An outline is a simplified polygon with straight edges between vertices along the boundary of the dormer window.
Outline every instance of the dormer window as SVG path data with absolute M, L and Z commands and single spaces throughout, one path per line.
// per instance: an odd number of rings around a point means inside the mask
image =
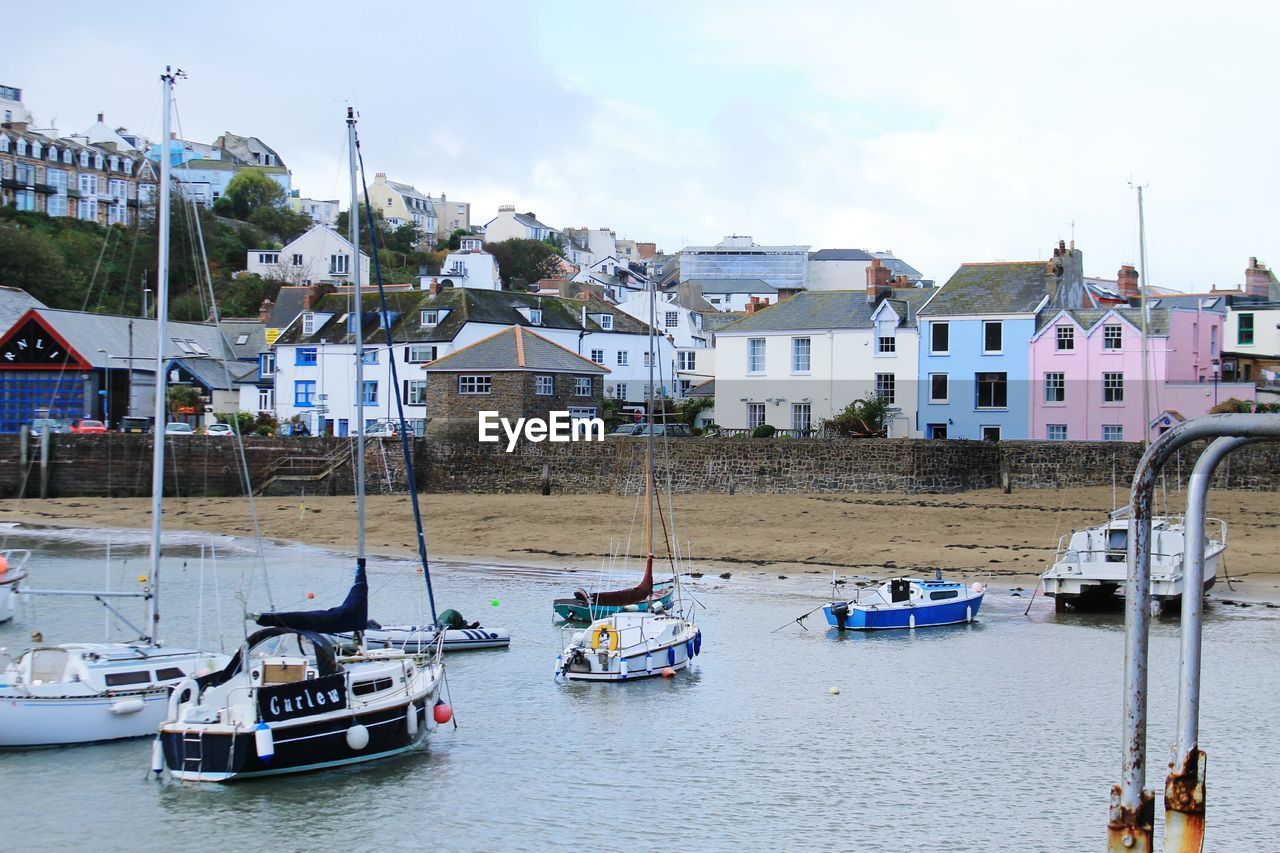
M 302 335 L 309 336 L 314 334 L 316 329 L 316 315 L 313 313 L 304 313 L 302 316 Z
M 538 325 L 542 324 L 542 309 L 529 309 L 529 319 L 531 324 Z
M 131 175 L 133 171 L 133 162 L 131 158 L 125 160 L 123 166 L 123 170 L 126 175 Z
M 10 138 L 6 135 L 0 134 L 0 152 L 7 153 L 10 151 Z
M 63 163 L 68 165 L 72 163 L 72 153 L 70 149 L 65 149 L 62 153 L 62 159 Z
M 602 330 L 611 331 L 614 327 L 614 317 L 610 314 L 603 314 L 598 316 L 598 322 Z
M 438 325 L 440 321 L 442 312 L 435 309 L 430 309 L 426 310 L 422 310 L 420 314 L 420 325 L 423 327 L 433 327 Z
M 26 140 L 19 138 L 17 145 L 17 150 L 16 152 L 18 156 L 26 156 L 28 147 Z
M 42 145 L 38 142 L 33 142 L 32 147 L 31 156 L 37 159 L 42 156 Z
M 104 165 L 104 157 L 100 154 L 96 154 L 94 160 L 94 167 L 99 170 L 103 169 Z
M 48 159 L 52 162 L 57 162 L 58 158 L 58 151 L 56 146 L 50 146 L 48 150 Z
M 80 168 L 89 168 L 89 154 L 85 151 L 81 151 L 79 155 L 78 161 Z
M 113 155 L 110 159 L 110 171 L 115 172 L 119 172 L 119 159 Z
M 480 251 L 482 244 L 479 239 L 471 238 L 465 238 L 460 241 L 461 251 Z

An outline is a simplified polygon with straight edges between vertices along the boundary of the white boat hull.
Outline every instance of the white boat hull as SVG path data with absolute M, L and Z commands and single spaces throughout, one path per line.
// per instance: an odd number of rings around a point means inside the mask
M 416 627 L 393 627 L 364 631 L 363 638 L 366 648 L 392 648 L 414 653 L 428 653 L 436 647 L 438 632 L 433 629 L 420 629 Z M 507 629 L 482 628 L 449 629 L 444 632 L 443 650 L 447 652 L 497 648 L 507 648 L 511 643 L 511 634 Z M 342 635 L 343 639 L 351 640 L 351 635 Z
M 169 690 L 166 686 L 139 693 L 109 695 L 97 694 L 82 697 L 38 698 L 23 695 L 12 688 L 0 688 L 0 747 L 9 748 L 37 747 L 79 744 L 142 737 L 154 735 L 165 716 Z
M 701 648 L 701 632 L 694 624 L 678 617 L 638 613 L 621 613 L 597 621 L 578 635 L 557 660 L 556 673 L 571 681 L 596 681 L 619 682 L 671 675 L 687 668 Z M 609 632 L 620 640 L 616 644 L 608 641 Z

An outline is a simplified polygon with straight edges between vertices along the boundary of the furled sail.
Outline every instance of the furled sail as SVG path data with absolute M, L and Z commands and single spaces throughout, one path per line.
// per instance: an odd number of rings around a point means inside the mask
M 260 614 L 256 620 L 259 625 L 283 627 L 301 631 L 309 631 L 329 634 L 365 630 L 368 622 L 368 584 L 363 561 L 358 561 L 353 584 L 344 602 L 339 606 L 325 610 L 266 613 Z
M 647 560 L 645 573 L 639 585 L 629 589 L 591 593 L 583 589 L 575 590 L 575 599 L 586 602 L 593 606 L 609 606 L 614 607 L 634 604 L 647 600 L 653 593 L 653 572 L 652 568 L 653 558 L 651 554 Z

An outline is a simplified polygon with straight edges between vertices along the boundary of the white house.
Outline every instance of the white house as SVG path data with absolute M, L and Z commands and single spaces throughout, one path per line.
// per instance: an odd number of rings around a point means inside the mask
M 776 305 L 760 308 L 715 333 L 715 418 L 720 427 L 749 430 L 765 423 L 803 436 L 855 400 L 875 394 L 889 405 L 888 436 L 905 438 L 916 434 L 918 338 L 914 312 L 929 294 L 919 289 L 893 291 L 870 289 L 864 290 L 802 292 Z
M 366 294 L 364 315 L 366 421 L 396 419 L 394 389 L 398 386 L 413 429 L 420 434 L 430 413 L 426 407 L 426 385 L 421 366 L 512 326 L 524 326 L 551 341 L 609 369 L 605 383 L 605 395 L 632 403 L 643 403 L 648 389 L 648 327 L 611 304 L 588 293 L 572 298 L 470 288 L 442 288 L 437 284 L 428 289 L 387 293 L 390 314 L 383 321 L 376 295 Z M 294 321 L 276 340 L 273 369 L 277 415 L 284 421 L 300 415 L 312 431 L 346 435 L 354 431 L 355 357 L 350 292 L 328 295 Z M 671 393 L 673 346 L 664 336 L 657 340 L 659 388 Z M 394 385 L 391 368 L 393 359 L 400 385 Z M 389 327 L 394 343 L 388 348 L 385 327 Z
M 382 214 L 386 223 L 395 229 L 410 222 L 417 227 L 420 234 L 419 243 L 423 245 L 433 245 L 437 230 L 437 212 L 431 199 L 411 185 L 388 180 L 386 173 L 377 172 L 373 184 L 369 186 L 369 198 L 371 206 Z
M 251 249 L 248 253 L 247 272 L 271 279 L 298 285 L 322 281 L 349 283 L 351 279 L 353 248 L 351 243 L 336 231 L 328 226 L 318 224 L 280 249 Z M 360 273 L 362 282 L 369 282 L 370 264 L 369 256 L 360 252 Z
M 695 293 L 683 287 L 678 290 L 659 293 L 653 315 L 657 331 L 667 339 L 674 349 L 671 371 L 675 378 L 672 396 L 684 397 L 689 390 L 713 378 L 715 353 L 710 336 L 703 328 L 704 314 L 713 310 Z M 651 291 L 623 291 L 618 308 L 645 323 L 650 323 L 652 298 Z
M 479 237 L 461 238 L 460 249 L 452 252 L 447 256 L 438 276 L 426 276 L 420 277 L 425 289 L 433 278 L 444 288 L 453 287 L 489 290 L 501 290 L 502 286 L 499 267 L 496 258 L 491 254 L 483 250 L 483 242 Z
M 779 294 L 777 288 L 761 279 L 687 279 L 681 285 L 688 285 L 696 289 L 714 310 L 725 311 L 745 311 L 751 304 L 773 304 L 779 302 Z
M 500 205 L 497 216 L 484 225 L 484 237 L 487 242 L 499 242 L 510 239 L 546 240 L 560 235 L 560 231 L 540 222 L 532 212 L 516 213 L 514 205 Z
M 917 287 L 923 278 L 917 270 L 899 259 L 891 251 L 871 252 L 859 249 L 822 249 L 808 254 L 805 285 L 808 290 L 835 290 L 858 289 L 864 286 L 868 269 L 874 260 L 879 260 L 896 280 L 895 287 Z
M 296 192 L 288 198 L 288 206 L 293 210 L 307 215 L 313 222 L 331 227 L 335 227 L 340 208 L 340 200 L 322 200 L 300 197 Z

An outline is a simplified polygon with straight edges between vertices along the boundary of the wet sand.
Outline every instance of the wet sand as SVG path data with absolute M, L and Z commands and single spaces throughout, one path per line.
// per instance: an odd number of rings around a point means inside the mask
M 809 495 L 696 495 L 676 497 L 678 536 L 682 548 L 690 548 L 698 571 L 760 575 L 838 574 L 877 576 L 930 573 L 936 566 L 952 577 L 973 578 L 986 575 L 1002 586 L 1034 588 L 1036 575 L 1051 562 L 1058 537 L 1074 529 L 1101 523 L 1113 502 L 1109 487 L 1062 490 L 976 491 L 950 495 L 819 494 Z M 637 546 L 643 538 L 642 514 L 636 498 L 616 495 L 422 495 L 431 554 L 439 559 L 594 570 L 610 550 L 624 548 L 628 535 Z M 1220 582 L 1214 593 L 1217 598 L 1280 601 L 1280 494 L 1219 490 L 1210 495 L 1209 511 L 1230 526 L 1226 566 L 1236 590 Z M 345 551 L 354 549 L 354 499 L 347 497 L 257 498 L 256 507 L 262 536 Z M 0 500 L 0 521 L 83 527 L 144 528 L 149 525 L 149 499 Z M 178 498 L 165 501 L 165 529 L 218 532 L 242 537 L 256 534 L 247 499 L 239 498 Z M 370 497 L 366 540 L 371 554 L 410 556 L 416 548 L 408 496 Z M 1183 493 L 1169 493 L 1168 510 L 1180 511 Z

